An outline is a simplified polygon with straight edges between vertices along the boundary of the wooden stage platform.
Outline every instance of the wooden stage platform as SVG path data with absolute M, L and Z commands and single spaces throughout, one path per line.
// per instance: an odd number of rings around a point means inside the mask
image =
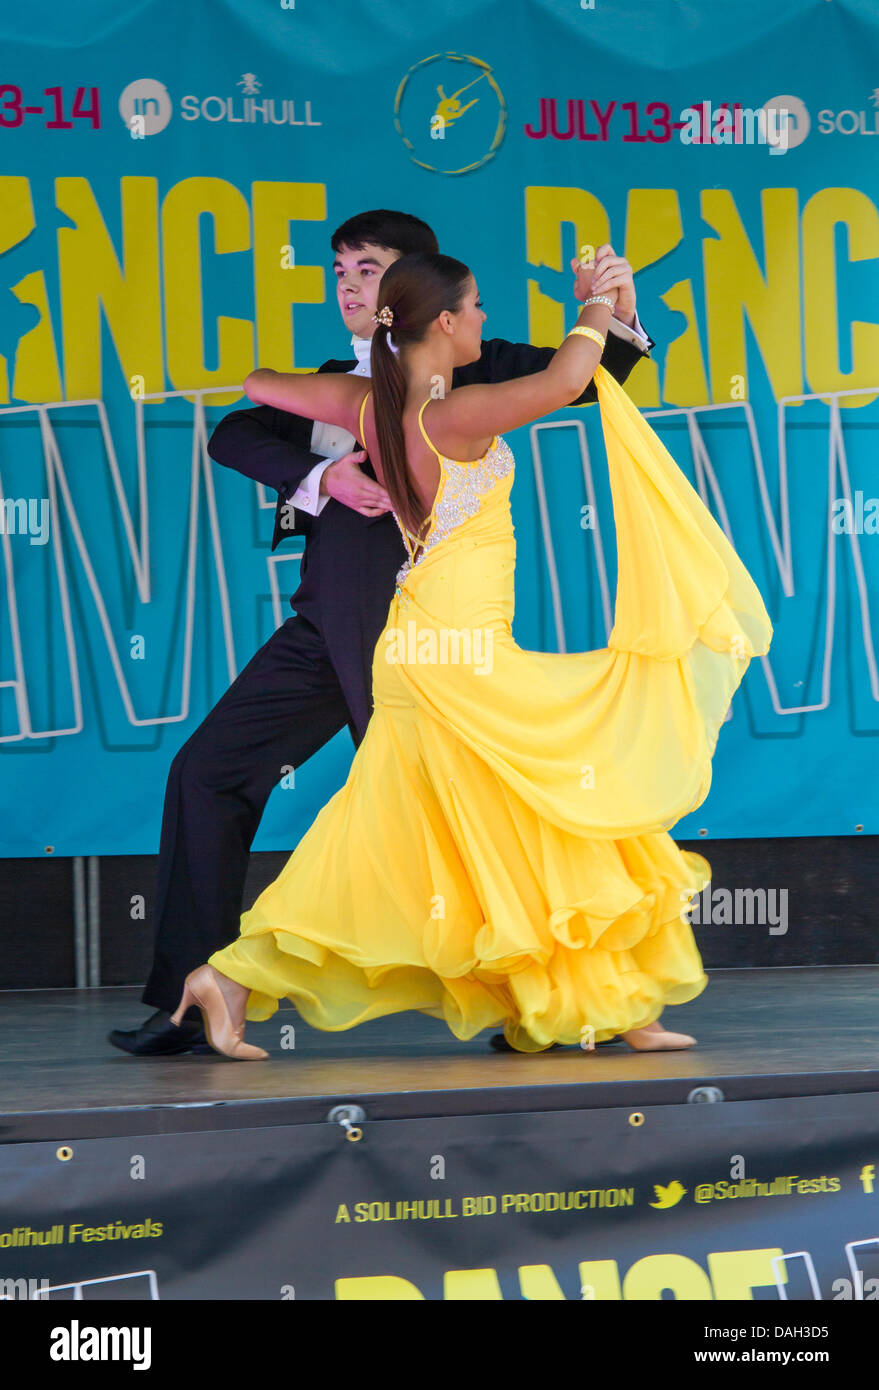
M 165 1059 L 131 1057 L 105 1041 L 110 1028 L 134 1028 L 149 1015 L 136 988 L 3 991 L 0 1013 L 0 1143 L 121 1134 L 207 1129 L 317 1122 L 343 1100 L 360 1104 L 374 1119 L 682 1103 L 696 1086 L 718 1086 L 728 1101 L 879 1090 L 879 965 L 831 967 L 717 970 L 699 999 L 667 1011 L 666 1023 L 697 1036 L 697 1046 L 687 1051 L 639 1054 L 619 1042 L 587 1052 L 575 1047 L 533 1055 L 497 1053 L 489 1049 L 489 1032 L 468 1043 L 457 1042 L 440 1022 L 415 1014 L 399 1015 L 338 1034 L 313 1031 L 287 1006 L 266 1024 L 248 1024 L 247 1038 L 272 1053 L 267 1063 L 233 1063 L 212 1055 L 187 1055 Z M 293 1048 L 282 1046 L 283 1031 L 293 1025 Z

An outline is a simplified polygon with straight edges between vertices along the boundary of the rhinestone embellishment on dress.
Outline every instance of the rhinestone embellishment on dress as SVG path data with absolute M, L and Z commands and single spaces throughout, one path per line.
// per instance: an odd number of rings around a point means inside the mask
M 479 512 L 483 497 L 492 490 L 496 483 L 509 474 L 514 465 L 513 453 L 505 441 L 499 436 L 494 445 L 481 459 L 463 463 L 441 457 L 441 479 L 439 487 L 439 500 L 435 503 L 434 523 L 414 564 L 418 564 L 426 553 L 447 538 L 461 525 Z M 398 588 L 414 565 L 410 557 L 395 576 Z

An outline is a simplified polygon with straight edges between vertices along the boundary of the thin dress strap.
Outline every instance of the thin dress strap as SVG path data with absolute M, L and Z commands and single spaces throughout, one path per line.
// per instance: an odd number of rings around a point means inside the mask
M 371 394 L 371 390 L 364 395 L 361 405 L 359 415 L 359 441 L 365 450 L 364 421 L 364 415 L 366 404 Z
M 436 448 L 429 437 L 423 424 L 423 412 L 431 398 L 428 398 L 422 405 L 419 412 L 418 421 L 419 427 L 423 438 L 428 446 L 441 462 L 444 457 Z

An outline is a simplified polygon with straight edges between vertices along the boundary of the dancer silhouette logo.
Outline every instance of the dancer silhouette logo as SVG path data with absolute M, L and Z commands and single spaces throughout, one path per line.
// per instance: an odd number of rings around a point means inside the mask
M 506 127 L 506 101 L 488 63 L 476 57 L 447 52 L 430 56 L 411 67 L 399 84 L 394 103 L 394 119 L 396 128 L 413 161 L 421 167 L 440 174 L 457 175 L 474 171 L 493 158 L 503 140 Z

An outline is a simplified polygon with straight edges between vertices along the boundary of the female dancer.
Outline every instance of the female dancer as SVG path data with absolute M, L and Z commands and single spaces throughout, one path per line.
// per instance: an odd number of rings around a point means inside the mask
M 665 1031 L 657 1021 L 665 1005 L 695 998 L 707 983 L 684 907 L 711 877 L 704 857 L 678 849 L 667 829 L 706 798 L 719 726 L 752 656 L 767 652 L 772 630 L 760 594 L 732 547 L 649 426 L 599 361 L 616 294 L 612 270 L 594 283 L 575 326 L 544 371 L 514 381 L 449 390 L 452 370 L 478 357 L 484 316 L 469 268 L 443 255 L 411 255 L 394 262 L 382 279 L 371 357 L 372 378 L 254 371 L 244 385 L 251 399 L 340 425 L 361 440 L 389 496 L 408 551 L 374 659 L 374 713 L 343 788 L 326 804 L 280 874 L 242 918 L 241 937 L 188 976 L 175 1023 L 192 1003 L 200 1005 L 214 1050 L 243 1061 L 269 1055 L 243 1041 L 244 1019 L 266 1019 L 286 996 L 313 1027 L 338 1031 L 392 1011 L 417 1010 L 441 1018 L 461 1040 L 501 1023 L 508 1043 L 521 1052 L 621 1035 L 636 1049 L 689 1047 L 694 1038 Z M 515 548 L 509 503 L 514 458 L 500 435 L 572 403 L 595 373 L 618 531 L 618 582 L 614 627 L 606 649 L 565 656 L 524 651 L 511 637 Z

